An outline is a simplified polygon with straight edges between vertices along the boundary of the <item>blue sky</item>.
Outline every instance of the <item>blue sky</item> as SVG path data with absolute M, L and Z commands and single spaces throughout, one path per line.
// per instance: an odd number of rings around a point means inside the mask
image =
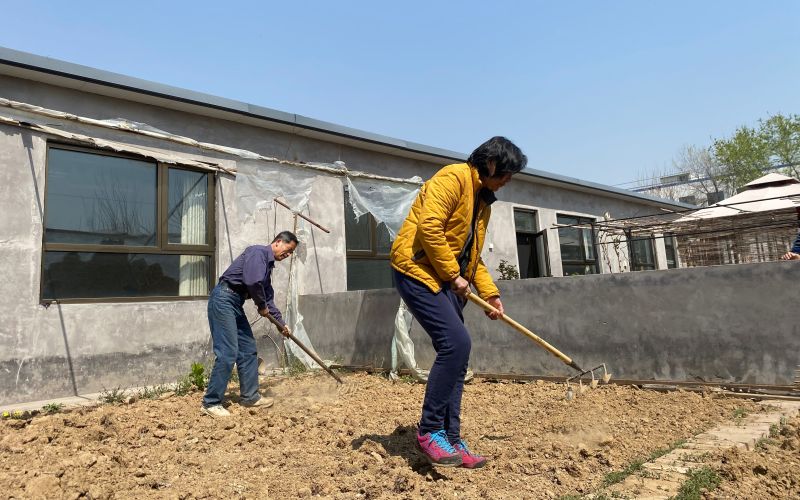
M 620 184 L 670 166 L 673 157 L 685 145 L 704 146 L 773 113 L 800 113 L 800 1 L 716 1 L 446 2 L 426 1 L 184 2 L 42 1 L 0 2 L 4 18 L 0 45 L 115 72 L 239 100 L 394 137 L 467 153 L 491 135 L 507 135 L 525 150 L 531 167 L 607 184 Z

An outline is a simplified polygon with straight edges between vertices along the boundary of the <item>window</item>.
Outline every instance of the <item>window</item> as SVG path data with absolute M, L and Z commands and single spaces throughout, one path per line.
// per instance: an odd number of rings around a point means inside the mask
M 514 209 L 514 216 L 520 279 L 548 276 L 546 233 L 542 231 L 536 231 L 536 212 Z
M 666 255 L 667 269 L 673 269 L 678 267 L 677 252 L 677 247 L 676 240 L 674 234 L 670 233 L 664 233 L 664 242 Z
M 595 249 L 595 236 L 593 228 L 594 221 L 588 218 L 562 215 L 558 214 L 557 223 L 561 225 L 569 225 L 578 227 L 559 227 L 558 232 L 563 272 L 564 276 L 594 274 L 598 273 L 597 261 Z
M 392 242 L 391 236 L 384 223 L 377 224 L 372 214 L 365 214 L 357 219 L 351 205 L 347 188 L 345 188 L 345 234 L 347 254 L 347 290 L 357 290 L 390 288 L 394 286 L 389 258 Z
M 213 176 L 205 172 L 189 170 L 139 158 L 59 145 L 50 145 L 48 149 L 41 300 L 129 300 L 200 297 L 208 296 L 214 259 Z
M 653 239 L 654 238 L 642 235 L 634 235 L 629 238 L 629 246 L 631 269 L 632 271 L 655 270 L 656 266 Z
M 687 195 L 689 196 L 679 197 L 679 202 L 684 203 L 692 205 L 697 205 L 697 199 L 695 195 Z

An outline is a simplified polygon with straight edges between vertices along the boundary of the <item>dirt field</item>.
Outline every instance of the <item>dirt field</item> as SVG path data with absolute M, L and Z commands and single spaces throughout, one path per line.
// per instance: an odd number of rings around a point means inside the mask
M 795 499 L 800 498 L 800 418 L 794 417 L 781 430 L 775 429 L 776 434 L 764 441 L 753 451 L 745 451 L 738 449 L 730 449 L 721 456 L 722 466 L 718 473 L 723 481 L 714 494 L 717 498 L 743 499 L 764 498 L 778 498 Z
M 262 411 L 231 404 L 232 418 L 220 421 L 199 414 L 201 393 L 158 400 L 140 400 L 130 404 L 102 406 L 24 420 L 0 421 L 0 496 L 6 498 L 288 498 L 314 496 L 332 498 L 554 498 L 596 491 L 607 474 L 733 417 L 738 408 L 757 412 L 753 403 L 686 392 L 661 393 L 611 385 L 592 390 L 570 402 L 565 400 L 563 384 L 474 381 L 465 390 L 462 430 L 473 450 L 492 457 L 488 466 L 479 470 L 431 468 L 414 448 L 414 433 L 425 386 L 391 382 L 377 375 L 346 375 L 347 390 L 338 392 L 329 379 L 319 375 L 267 379 L 267 393 L 277 399 L 274 407 Z M 743 483 L 756 488 L 785 467 L 797 472 L 797 419 L 775 447 L 775 459 L 730 452 L 722 476 L 737 483 L 721 485 L 734 496 Z M 777 478 L 774 491 L 799 493 L 796 480 L 791 489 L 781 489 Z M 753 472 L 760 462 L 768 472 Z

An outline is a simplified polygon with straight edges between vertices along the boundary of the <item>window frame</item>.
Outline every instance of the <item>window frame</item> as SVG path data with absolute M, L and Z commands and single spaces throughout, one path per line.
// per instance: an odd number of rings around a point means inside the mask
M 679 268 L 679 258 L 677 245 L 677 241 L 676 237 L 674 233 L 664 233 L 663 238 L 665 250 L 665 258 L 667 266 L 667 269 L 675 269 Z M 673 260 L 672 265 L 669 259 L 670 249 L 672 250 Z
M 177 301 L 207 299 L 210 294 L 185 296 L 102 297 L 92 298 L 59 298 L 51 299 L 42 297 L 45 288 L 44 277 L 45 256 L 47 252 L 66 252 L 177 255 L 185 255 L 209 257 L 209 293 L 216 280 L 216 172 L 176 164 L 167 164 L 142 155 L 83 146 L 65 142 L 47 141 L 45 158 L 45 187 L 43 195 L 44 205 L 42 225 L 39 288 L 39 300 L 41 304 L 62 303 L 123 303 Z M 50 149 L 65 150 L 88 154 L 150 162 L 156 167 L 156 233 L 154 246 L 105 245 L 65 243 L 47 243 L 46 238 L 46 226 L 48 207 L 48 176 L 50 169 Z M 185 245 L 169 243 L 168 198 L 168 169 L 185 170 L 207 174 L 207 186 L 208 204 L 206 212 L 207 245 Z
M 631 272 L 658 270 L 658 256 L 656 252 L 655 241 L 655 237 L 652 233 L 646 237 L 642 235 L 637 236 L 629 235 L 628 238 L 628 246 L 630 269 Z M 640 242 L 644 241 L 648 244 L 653 258 L 652 261 L 652 269 L 651 267 L 641 268 L 635 268 L 635 257 L 636 253 L 634 250 L 634 243 Z
M 521 279 L 536 279 L 537 277 L 528 278 L 522 276 L 522 268 L 519 253 L 519 244 L 516 239 L 520 233 L 534 237 L 532 247 L 535 247 L 540 238 L 542 238 L 541 243 L 543 255 L 538 256 L 543 262 L 544 269 L 539 265 L 538 258 L 536 263 L 537 269 L 542 275 L 537 278 L 552 276 L 549 258 L 549 251 L 547 237 L 547 231 L 543 229 L 535 230 L 540 227 L 539 218 L 539 210 L 531 208 L 514 206 L 512 209 L 512 222 L 514 226 L 515 235 L 515 249 L 517 250 L 517 268 Z M 534 222 L 534 229 L 530 230 L 517 228 L 516 223 L 516 216 L 517 212 L 530 214 L 533 218 Z
M 368 217 L 370 234 L 370 250 L 352 250 L 347 248 L 347 218 L 349 214 L 348 210 L 352 210 L 349 199 L 348 185 L 345 185 L 343 192 L 345 227 L 344 235 L 345 239 L 346 287 L 347 291 L 367 290 L 369 289 L 351 289 L 349 281 L 347 278 L 347 271 L 350 259 L 363 260 L 385 260 L 388 268 L 390 261 L 390 252 L 382 253 L 378 251 L 378 224 L 374 217 L 371 213 L 364 213 L 361 218 Z M 390 248 L 394 241 L 390 239 Z M 390 277 L 394 283 L 393 277 L 390 272 Z
M 575 260 L 564 260 L 561 245 L 561 235 L 558 231 L 563 227 L 557 227 L 557 233 L 559 237 L 559 255 L 561 259 L 562 267 L 562 276 L 568 276 L 563 273 L 564 265 L 584 265 L 582 266 L 592 265 L 595 272 L 591 274 L 601 274 L 599 251 L 599 246 L 597 242 L 596 218 L 583 215 L 577 215 L 561 212 L 556 212 L 556 222 L 559 224 L 558 220 L 559 216 L 577 219 L 577 225 L 589 225 L 591 233 L 591 242 L 594 252 L 594 259 L 590 260 L 586 258 L 584 245 L 580 245 L 583 260 L 579 261 Z M 574 228 L 580 231 L 588 230 L 584 228 Z M 580 241 L 583 241 L 584 237 L 581 232 Z M 590 274 L 583 274 L 585 276 Z

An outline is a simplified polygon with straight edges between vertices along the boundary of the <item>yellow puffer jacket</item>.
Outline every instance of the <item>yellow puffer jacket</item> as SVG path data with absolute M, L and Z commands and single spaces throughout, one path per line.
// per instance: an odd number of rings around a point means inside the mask
M 444 167 L 423 185 L 393 244 L 391 251 L 391 264 L 394 269 L 425 284 L 436 294 L 442 289 L 442 283 L 452 281 L 459 276 L 459 266 L 457 260 L 465 244 L 472 221 L 475 199 L 482 186 L 477 170 L 462 162 Z M 501 295 L 480 257 L 492 208 L 481 200 L 478 212 L 478 222 L 473 239 L 470 260 L 463 277 L 475 285 L 479 295 L 485 299 Z

